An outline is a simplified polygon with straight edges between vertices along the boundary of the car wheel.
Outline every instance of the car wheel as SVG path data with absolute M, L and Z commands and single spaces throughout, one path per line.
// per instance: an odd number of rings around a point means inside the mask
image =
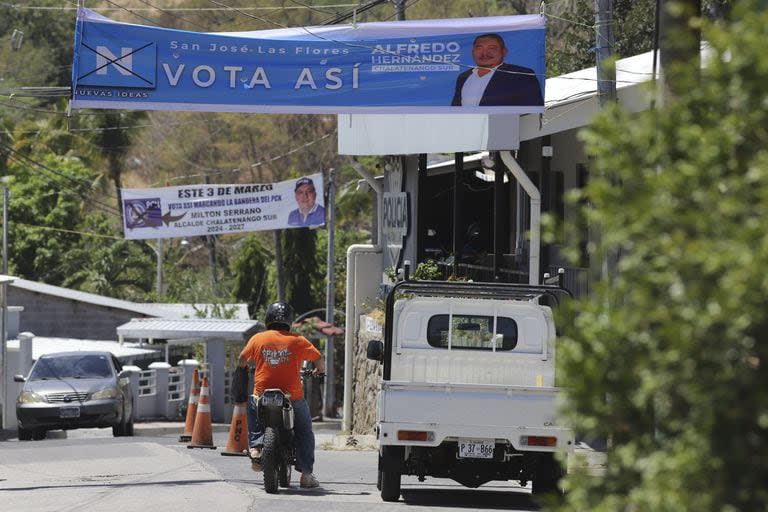
M 120 437 L 122 434 L 122 423 L 118 423 L 118 424 L 112 426 L 112 431 L 113 437 Z
M 46 438 L 47 436 L 47 430 L 43 428 L 44 429 L 37 429 L 33 430 L 33 439 L 36 440 L 42 440 Z
M 28 441 L 33 439 L 34 431 L 29 429 L 21 428 L 23 427 L 18 427 L 18 437 L 19 441 Z
M 134 436 L 134 422 L 132 416 L 125 424 L 123 434 L 126 436 Z

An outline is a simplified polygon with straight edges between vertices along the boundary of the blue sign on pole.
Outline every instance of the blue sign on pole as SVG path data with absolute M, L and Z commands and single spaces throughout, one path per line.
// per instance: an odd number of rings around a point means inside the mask
M 475 112 L 528 113 L 543 111 L 545 20 L 538 15 L 440 20 L 421 20 L 294 28 L 238 33 L 200 33 L 116 22 L 87 9 L 78 10 L 72 80 L 72 108 L 282 113 L 399 113 Z

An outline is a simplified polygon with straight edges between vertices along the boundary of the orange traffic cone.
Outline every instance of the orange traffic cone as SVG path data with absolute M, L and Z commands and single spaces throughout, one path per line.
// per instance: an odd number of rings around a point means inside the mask
M 211 415 L 211 411 L 209 401 L 209 393 L 208 378 L 204 376 L 202 383 L 197 411 L 195 419 L 191 442 L 186 448 L 205 448 L 214 449 L 217 447 L 213 443 Z
M 224 451 L 220 453 L 224 456 L 247 456 L 248 442 L 248 435 L 246 403 L 235 403 L 231 423 L 227 445 Z
M 191 441 L 198 404 L 200 392 L 200 387 L 199 372 L 197 368 L 194 368 L 193 377 L 191 385 L 186 416 L 184 432 L 179 436 L 179 442 L 187 442 Z

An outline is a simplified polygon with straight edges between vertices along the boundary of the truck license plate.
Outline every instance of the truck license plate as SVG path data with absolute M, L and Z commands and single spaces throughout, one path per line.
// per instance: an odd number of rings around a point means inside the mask
M 495 442 L 494 440 L 481 439 L 474 439 L 460 438 L 458 441 L 459 458 L 474 458 L 489 459 L 493 458 Z
M 61 407 L 60 410 L 60 418 L 76 418 L 80 417 L 80 407 Z

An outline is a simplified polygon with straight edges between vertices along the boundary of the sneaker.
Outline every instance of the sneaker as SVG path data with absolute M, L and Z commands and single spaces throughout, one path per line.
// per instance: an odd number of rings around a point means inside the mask
M 300 488 L 316 488 L 320 485 L 318 481 L 314 475 L 310 473 L 302 473 L 300 480 Z
M 256 472 L 262 472 L 261 457 L 261 448 L 250 448 L 248 454 L 251 460 L 252 470 Z

